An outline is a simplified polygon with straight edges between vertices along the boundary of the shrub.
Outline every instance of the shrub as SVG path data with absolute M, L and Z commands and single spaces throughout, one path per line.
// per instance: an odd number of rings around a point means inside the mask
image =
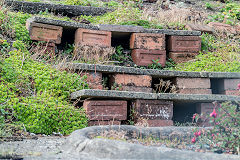
M 195 61 L 188 62 L 176 65 L 175 70 L 186 71 L 195 71 L 199 72 L 203 71 L 224 72 L 240 72 L 240 55 L 239 57 L 240 50 L 238 46 L 238 44 L 234 44 L 234 42 L 228 42 L 221 40 L 215 38 L 215 37 L 206 34 L 202 36 L 202 48 L 203 52 L 202 52 L 197 56 L 195 57 Z
M 68 101 L 71 92 L 88 88 L 88 87 L 84 80 L 85 77 L 80 77 L 79 75 L 65 72 L 67 71 L 61 72 L 48 65 L 38 62 L 32 60 L 26 49 L 21 43 L 17 41 L 12 45 L 19 50 L 16 50 L 9 52 L 9 56 L 1 59 L 0 64 L 0 110 L 2 109 L 11 115 L 6 117 L 5 121 L 11 121 L 19 124 L 19 123 L 24 125 L 27 131 L 37 133 L 51 134 L 53 132 L 60 132 L 63 134 L 70 134 L 73 130 L 85 127 L 87 126 L 87 119 L 83 110 L 74 108 Z
M 211 3 L 207 2 L 205 4 L 205 8 L 208 9 L 212 9 L 213 7 Z
M 202 39 L 201 44 L 201 50 L 204 51 L 213 51 L 217 48 L 216 41 L 217 43 L 217 39 L 216 37 L 212 35 L 207 33 L 203 33 L 201 36 L 201 41 Z
M 210 52 L 206 54 L 201 53 L 197 56 L 195 61 L 193 62 L 187 62 L 182 64 L 178 64 L 175 68 L 175 70 L 184 71 L 194 71 L 199 72 L 203 71 L 218 72 L 240 72 L 240 59 L 238 54 L 230 52 L 231 53 L 228 53 L 224 52 L 228 55 L 224 55 L 219 52 Z
M 212 113 L 209 115 L 211 119 L 210 123 L 212 123 L 214 127 L 210 130 L 206 130 L 198 131 L 194 133 L 194 137 L 192 140 L 193 143 L 197 142 L 198 145 L 204 146 L 204 144 L 207 144 L 213 150 L 220 152 L 225 152 L 237 154 L 240 154 L 239 149 L 240 151 L 240 127 L 239 129 L 240 123 L 240 113 L 238 109 L 238 105 L 230 103 L 231 102 L 226 102 L 221 104 L 219 110 L 214 109 Z
M 23 123 L 28 131 L 36 133 L 41 133 L 50 134 L 54 132 L 59 132 L 63 134 L 69 134 L 74 130 L 83 128 L 87 126 L 87 119 L 84 110 L 80 109 L 76 109 L 65 101 L 62 101 L 57 98 L 52 96 L 46 92 L 43 92 L 41 95 L 40 93 L 33 97 L 22 98 L 20 102 L 13 106 L 14 111 L 17 120 Z

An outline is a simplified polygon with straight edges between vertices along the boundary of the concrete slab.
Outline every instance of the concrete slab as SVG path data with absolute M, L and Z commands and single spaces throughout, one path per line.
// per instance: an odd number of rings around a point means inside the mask
M 161 70 L 147 69 L 142 69 L 131 67 L 118 66 L 110 65 L 90 64 L 80 63 L 68 63 L 67 66 L 68 69 L 90 71 L 94 71 L 106 73 L 123 73 L 127 74 L 146 75 L 150 75 L 154 77 L 167 78 L 179 77 L 198 78 L 240 78 L 240 73 L 235 72 L 196 72 L 176 71 Z
M 30 23 L 34 22 L 36 23 L 40 23 L 52 25 L 60 26 L 64 28 L 65 29 L 75 29 L 75 30 L 79 28 L 89 29 L 98 30 L 100 29 L 96 26 L 91 25 L 82 23 L 73 22 L 58 20 L 46 18 L 40 17 L 32 17 L 27 20 L 27 24 L 29 24 L 26 26 L 30 26 Z
M 98 30 L 102 30 L 115 32 L 126 33 L 157 33 L 169 35 L 189 36 L 200 36 L 201 34 L 201 32 L 197 31 L 176 30 L 162 29 L 142 29 L 144 28 L 140 26 L 122 25 L 105 25 L 107 24 L 101 25 L 89 25 L 81 23 L 64 21 L 60 20 L 56 20 L 47 18 L 37 17 L 32 17 L 30 21 L 38 23 L 42 23 L 47 24 L 61 26 L 65 28 L 70 28 L 74 29 L 81 28 Z
M 144 28 L 142 26 L 138 26 L 124 25 L 114 25 L 104 24 L 100 24 L 99 26 L 99 30 L 109 31 L 116 32 L 127 32 L 125 33 L 130 32 L 144 32 Z
M 199 31 L 194 31 L 182 30 L 178 30 L 162 29 L 145 29 L 145 31 L 143 32 L 150 33 L 157 33 L 169 35 L 174 36 L 200 36 L 201 34 L 201 32 Z
M 195 94 L 195 95 L 186 94 L 182 94 L 162 93 L 158 93 L 160 94 L 153 93 L 135 92 L 125 91 L 105 90 L 98 90 L 88 89 L 86 90 L 82 90 L 75 92 L 74 91 L 71 95 L 71 99 L 75 99 L 82 98 L 80 99 L 89 98 L 99 98 L 118 99 L 125 99 L 129 100 L 138 99 L 147 99 L 151 100 L 155 99 L 164 100 L 170 100 L 180 102 L 212 102 L 217 101 L 221 102 L 226 101 L 240 101 L 240 97 L 238 96 L 217 95 L 210 95 L 212 94 L 206 95 L 199 95 Z
M 70 17 L 83 15 L 92 16 L 97 16 L 102 15 L 110 11 L 112 11 L 112 9 L 99 7 L 95 7 L 74 5 L 70 5 L 54 4 L 47 3 L 33 2 L 18 1 L 12 0 L 5 0 L 4 3 L 7 6 L 11 7 L 12 10 L 26 12 L 24 13 L 36 14 L 40 12 L 41 11 L 43 12 L 47 10 L 56 14 L 58 14 L 65 15 Z

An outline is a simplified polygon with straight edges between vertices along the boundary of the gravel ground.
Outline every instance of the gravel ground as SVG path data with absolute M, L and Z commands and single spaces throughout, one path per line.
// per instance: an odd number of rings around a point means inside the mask
M 37 139 L 25 139 L 22 141 L 4 142 L 0 142 L 0 160 L 1 158 L 18 157 L 39 156 L 41 156 L 47 154 L 51 155 L 52 154 L 56 154 L 61 152 L 60 150 L 60 146 L 65 142 L 66 138 L 64 137 L 40 137 Z

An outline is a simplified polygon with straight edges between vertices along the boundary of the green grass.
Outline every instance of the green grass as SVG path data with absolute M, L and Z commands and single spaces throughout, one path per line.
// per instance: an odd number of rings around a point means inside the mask
M 217 72 L 240 72 L 240 51 L 239 44 L 226 40 L 206 34 L 202 34 L 202 51 L 197 57 L 196 55 L 195 61 L 188 62 L 180 64 L 177 64 L 174 69 L 174 70 L 185 71 L 195 71 L 200 72 L 204 71 Z

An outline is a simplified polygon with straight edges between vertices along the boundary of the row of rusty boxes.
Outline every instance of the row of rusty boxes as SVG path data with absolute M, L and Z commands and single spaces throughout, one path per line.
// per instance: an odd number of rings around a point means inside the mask
M 134 100 L 130 101 L 122 100 L 111 100 L 107 99 L 105 100 L 84 100 L 83 107 L 86 111 L 89 121 L 89 126 L 100 125 L 115 125 L 128 124 L 132 124 L 145 127 L 151 127 L 170 126 L 174 125 L 174 101 L 158 100 Z M 196 113 L 202 116 L 200 118 L 196 123 L 200 126 L 212 126 L 209 122 L 210 118 L 209 115 L 213 110 L 216 106 L 211 103 L 196 103 L 191 106 L 195 110 L 191 114 L 180 116 L 180 119 L 191 121 L 192 116 Z M 179 120 L 175 118 L 176 122 Z
M 190 94 L 213 94 L 232 95 L 239 96 L 240 92 L 237 90 L 237 86 L 240 82 L 240 78 L 226 79 L 228 78 L 222 79 L 203 78 L 185 77 L 177 77 L 168 79 L 154 78 L 149 75 L 141 75 L 116 73 L 106 74 L 108 73 L 103 74 L 102 72 L 96 71 L 95 72 L 91 71 L 82 71 L 80 75 L 86 75 L 87 77 L 86 81 L 91 89 L 107 90 L 107 88 L 111 90 L 130 91 L 138 92 L 153 93 L 157 92 L 158 93 L 167 93 Z M 104 83 L 104 79 L 108 79 L 108 81 Z
M 190 60 L 194 58 L 198 54 L 201 49 L 201 38 L 198 36 L 166 36 L 165 34 L 153 33 L 131 33 L 130 40 L 129 48 L 131 49 L 131 55 L 134 63 L 139 66 L 147 66 L 152 64 L 154 60 L 158 59 L 158 61 L 164 68 L 166 61 L 167 56 L 177 63 L 185 62 Z M 61 44 L 62 40 L 63 31 L 63 27 L 59 26 L 52 25 L 32 22 L 27 24 L 27 28 L 29 29 L 30 36 L 32 40 L 48 42 L 47 49 L 55 54 L 56 45 Z M 112 38 L 112 32 L 108 31 L 95 30 L 80 28 L 78 28 L 75 32 L 74 42 L 76 48 L 80 45 L 94 46 L 98 46 L 104 48 L 110 47 L 112 46 L 111 42 Z

